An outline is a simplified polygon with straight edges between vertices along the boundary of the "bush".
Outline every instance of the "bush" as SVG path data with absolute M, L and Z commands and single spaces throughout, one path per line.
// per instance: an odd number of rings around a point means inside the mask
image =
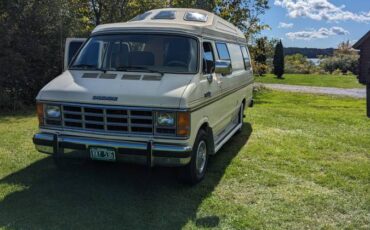
M 316 72 L 318 71 L 316 66 L 304 56 L 301 54 L 296 54 L 292 55 L 289 55 L 285 56 L 285 73 L 300 74 L 307 74 L 311 73 Z
M 252 62 L 253 70 L 254 74 L 258 76 L 262 76 L 266 74 L 268 70 L 268 66 L 265 64 L 260 63 L 255 61 Z
M 320 65 L 321 68 L 330 73 L 339 72 L 335 70 L 340 70 L 341 74 L 345 74 L 349 72 L 356 74 L 358 73 L 358 63 L 359 55 L 357 54 L 336 54 L 335 56 L 331 57 L 324 58 L 321 62 Z

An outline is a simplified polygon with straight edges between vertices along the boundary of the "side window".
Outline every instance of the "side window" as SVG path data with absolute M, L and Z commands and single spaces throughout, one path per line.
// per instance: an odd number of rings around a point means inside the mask
M 72 60 L 73 57 L 79 49 L 84 42 L 85 41 L 73 41 L 71 42 L 70 42 L 69 46 L 68 59 L 68 64 L 67 62 L 68 66 Z
M 214 62 L 215 60 L 212 45 L 210 42 L 204 42 L 203 45 L 203 71 L 206 75 L 207 74 L 213 73 L 214 69 Z
M 245 67 L 244 64 L 242 53 L 240 49 L 240 45 L 234 44 L 227 44 L 229 51 L 231 59 L 233 70 L 237 71 L 240 70 L 244 70 Z
M 224 43 L 216 43 L 217 51 L 220 59 L 223 60 L 230 60 L 230 55 L 226 44 Z
M 243 56 L 245 68 L 246 69 L 250 68 L 250 59 L 249 54 L 245 46 L 241 46 L 240 49 L 241 47 L 241 51 Z

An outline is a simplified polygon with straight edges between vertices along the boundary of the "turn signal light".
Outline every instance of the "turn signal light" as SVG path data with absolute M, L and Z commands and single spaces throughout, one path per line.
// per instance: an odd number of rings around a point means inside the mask
M 36 103 L 36 110 L 39 123 L 39 126 L 42 126 L 44 123 L 44 107 L 42 103 Z
M 177 115 L 177 135 L 180 136 L 189 136 L 190 134 L 190 113 L 188 112 L 178 112 Z

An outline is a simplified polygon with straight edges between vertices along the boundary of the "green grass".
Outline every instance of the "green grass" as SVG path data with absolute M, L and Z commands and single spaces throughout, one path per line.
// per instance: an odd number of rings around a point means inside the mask
M 13 116 L 0 116 L 0 228 L 10 229 L 190 229 L 211 227 L 225 229 L 370 229 L 370 119 L 365 118 L 365 101 L 343 97 L 336 97 L 269 91 L 257 93 L 255 107 L 247 110 L 243 131 L 226 144 L 216 157 L 211 158 L 206 179 L 195 187 L 185 186 L 177 182 L 174 168 L 156 168 L 150 173 L 143 167 L 121 164 L 88 164 L 67 172 L 57 171 L 50 158 L 35 151 L 31 141 L 32 135 L 36 130 L 36 120 L 32 113 Z
M 261 77 L 256 77 L 254 81 L 262 83 L 283 84 L 294 85 L 313 86 L 326 87 L 349 88 L 364 88 L 364 86 L 358 83 L 357 77 L 353 75 L 326 75 L 304 74 L 285 74 L 283 79 L 277 79 L 275 75 L 271 74 L 266 75 Z

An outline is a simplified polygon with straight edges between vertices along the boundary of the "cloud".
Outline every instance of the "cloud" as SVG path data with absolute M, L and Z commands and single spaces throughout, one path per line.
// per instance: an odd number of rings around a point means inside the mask
M 294 24 L 292 23 L 288 23 L 280 22 L 278 28 L 292 28 Z
M 315 39 L 319 39 L 326 38 L 330 36 L 340 35 L 344 35 L 349 34 L 349 32 L 341 27 L 332 27 L 330 28 L 321 28 L 317 30 L 300 31 L 296 32 L 292 32 L 286 33 L 286 36 L 290 39 L 308 40 Z
M 275 5 L 280 6 L 287 9 L 289 17 L 293 18 L 302 17 L 307 17 L 316 20 L 339 21 L 345 21 L 350 20 L 358 22 L 370 22 L 370 12 L 362 12 L 357 14 L 349 11 L 344 10 L 345 5 L 337 6 L 331 3 L 327 0 L 275 0 L 274 3 Z

